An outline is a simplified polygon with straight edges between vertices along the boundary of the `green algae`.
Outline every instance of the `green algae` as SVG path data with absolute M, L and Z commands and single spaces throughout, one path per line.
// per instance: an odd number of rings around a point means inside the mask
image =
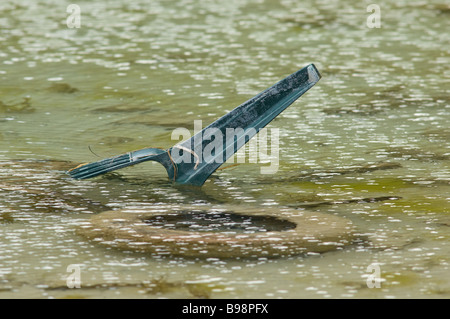
M 415 195 L 402 198 L 389 205 L 383 207 L 383 212 L 390 215 L 395 214 L 414 214 L 414 216 L 426 215 L 430 214 L 433 215 L 445 215 L 450 213 L 450 207 L 447 199 L 443 198 L 432 198 L 428 195 Z
M 420 281 L 420 279 L 417 273 L 409 271 L 395 272 L 383 272 L 382 270 L 381 274 L 381 278 L 383 279 L 382 285 L 383 287 L 387 286 L 390 287 L 405 286 L 409 286 L 415 284 Z

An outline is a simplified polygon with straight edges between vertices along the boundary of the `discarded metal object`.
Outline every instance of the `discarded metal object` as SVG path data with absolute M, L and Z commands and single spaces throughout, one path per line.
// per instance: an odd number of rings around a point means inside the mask
M 178 144 L 166 150 L 155 148 L 146 148 L 92 163 L 82 164 L 68 171 L 69 175 L 77 179 L 85 179 L 97 176 L 112 171 L 147 161 L 156 161 L 160 163 L 166 168 L 169 178 L 178 184 L 188 184 L 201 186 L 216 169 L 235 153 L 257 133 L 297 99 L 318 82 L 321 77 L 315 65 L 311 64 L 294 73 L 247 101 L 217 120 L 189 139 Z M 205 149 L 210 147 L 211 137 L 222 139 L 217 148 L 205 155 Z
M 179 256 L 197 258 L 238 258 L 283 257 L 309 253 L 321 253 L 342 248 L 353 243 L 356 238 L 355 230 L 350 220 L 333 215 L 314 212 L 301 211 L 289 208 L 279 208 L 241 207 L 227 206 L 217 207 L 183 206 L 171 206 L 162 208 L 134 211 L 129 209 L 103 212 L 94 216 L 80 226 L 77 233 L 100 244 L 123 250 L 136 251 L 156 255 Z

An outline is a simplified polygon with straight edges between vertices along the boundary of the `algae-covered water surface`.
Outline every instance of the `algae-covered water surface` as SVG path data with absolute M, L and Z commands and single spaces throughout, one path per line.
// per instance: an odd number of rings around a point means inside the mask
M 77 1 L 74 6 L 55 0 L 5 1 L 0 6 L 0 298 L 450 298 L 450 114 L 449 91 L 450 38 L 448 34 L 450 7 L 442 1 L 379 1 L 374 8 L 371 1 L 273 1 L 269 0 L 193 1 Z M 273 220 L 283 220 L 283 210 L 344 218 L 354 226 L 354 240 L 331 251 L 305 253 L 274 258 L 255 252 L 254 258 L 222 258 L 203 256 L 191 258 L 123 249 L 97 238 L 93 240 L 78 233 L 92 218 L 106 211 L 157 211 L 161 216 L 174 207 L 187 205 L 207 209 L 214 207 L 245 207 L 270 211 Z M 72 180 L 65 172 L 77 165 L 147 147 L 168 148 L 181 140 L 172 134 L 178 127 L 193 131 L 197 122 L 205 126 L 264 89 L 312 62 L 322 74 L 320 82 L 267 126 L 267 134 L 278 132 L 278 149 L 268 140 L 271 152 L 250 162 L 250 148 L 246 160 L 226 163 L 200 187 L 173 185 L 159 163 L 145 163 L 89 180 Z M 246 220 L 243 216 L 224 227 L 227 231 Z M 261 173 L 270 166 L 270 174 Z M 224 221 L 229 215 L 218 214 Z

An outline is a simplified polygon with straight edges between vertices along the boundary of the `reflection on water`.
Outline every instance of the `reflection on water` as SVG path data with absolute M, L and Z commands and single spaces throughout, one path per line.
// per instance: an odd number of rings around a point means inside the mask
M 367 3 L 316 1 L 208 1 L 200 5 L 192 1 L 134 1 L 82 2 L 81 28 L 66 28 L 66 4 L 49 0 L 29 1 L 2 1 L 0 64 L 0 297 L 142 297 L 253 298 L 360 297 L 374 298 L 427 297 L 448 298 L 450 293 L 449 268 L 449 153 L 449 64 L 448 7 L 442 1 L 381 3 L 381 29 L 367 28 Z M 340 251 L 277 259 L 243 260 L 160 258 L 106 248 L 76 235 L 74 229 L 101 211 L 124 208 L 140 210 L 166 204 L 245 204 L 267 207 L 294 207 L 349 218 L 357 227 L 363 241 Z M 280 168 L 276 175 L 260 175 L 260 164 L 242 163 L 216 172 L 201 189 L 170 185 L 163 168 L 151 162 L 92 180 L 72 181 L 62 172 L 80 163 L 145 147 L 171 147 L 171 131 L 178 127 L 193 128 L 193 120 L 202 119 L 204 126 L 283 77 L 313 61 L 324 77 L 312 90 L 280 115 L 270 126 L 280 128 Z M 66 283 L 68 264 L 81 265 L 82 289 L 68 289 Z M 368 265 L 379 264 L 382 278 L 381 288 L 367 288 Z M 367 198 L 386 198 L 382 201 L 360 201 Z

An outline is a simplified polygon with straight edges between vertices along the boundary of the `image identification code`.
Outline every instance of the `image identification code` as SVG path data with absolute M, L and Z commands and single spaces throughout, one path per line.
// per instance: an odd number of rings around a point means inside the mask
M 188 305 L 183 306 L 182 311 L 183 314 L 209 314 L 209 316 L 214 316 L 214 314 L 222 312 L 226 312 L 228 314 L 268 314 L 268 304 L 262 304 L 258 303 L 254 304 L 250 303 L 227 303 L 225 307 L 219 307 L 215 305 L 194 305 L 191 303 Z
M 227 305 L 226 309 L 227 313 L 234 313 L 238 314 L 238 313 L 242 314 L 249 313 L 268 313 L 267 306 L 267 304 L 227 304 Z

